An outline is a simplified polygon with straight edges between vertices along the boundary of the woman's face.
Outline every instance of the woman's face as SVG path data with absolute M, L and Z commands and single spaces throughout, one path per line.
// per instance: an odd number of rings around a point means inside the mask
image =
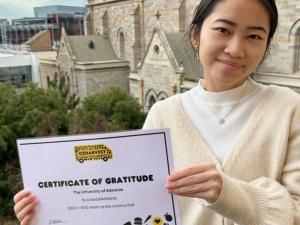
M 263 58 L 266 50 L 270 25 L 269 14 L 258 0 L 224 0 L 217 4 L 211 14 L 204 20 L 199 39 L 199 57 L 204 70 L 204 88 L 209 91 L 213 91 L 217 92 L 231 89 L 241 85 L 250 74 L 256 70 Z

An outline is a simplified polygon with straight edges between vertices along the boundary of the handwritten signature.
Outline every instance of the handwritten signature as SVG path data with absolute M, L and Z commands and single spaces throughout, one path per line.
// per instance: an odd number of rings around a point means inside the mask
M 49 225 L 54 224 L 58 224 L 65 223 L 68 221 L 63 221 L 59 219 L 53 219 L 49 220 L 49 224 L 48 222 Z

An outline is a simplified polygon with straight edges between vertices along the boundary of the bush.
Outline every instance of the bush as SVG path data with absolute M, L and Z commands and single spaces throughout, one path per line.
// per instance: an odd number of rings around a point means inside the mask
M 110 87 L 102 92 L 95 94 L 85 98 L 82 103 L 81 107 L 77 108 L 74 112 L 71 119 L 73 121 L 70 133 L 102 132 L 109 131 L 139 129 L 141 128 L 145 119 L 146 114 L 140 111 L 140 106 L 136 99 L 128 95 L 125 91 L 118 87 Z

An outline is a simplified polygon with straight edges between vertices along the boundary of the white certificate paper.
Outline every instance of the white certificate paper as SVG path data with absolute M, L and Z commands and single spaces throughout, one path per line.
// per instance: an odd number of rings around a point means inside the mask
M 40 203 L 33 218 L 32 225 L 48 225 L 52 224 L 61 225 L 142 225 L 180 225 L 179 211 L 177 200 L 174 196 L 166 192 L 165 188 L 166 178 L 173 169 L 172 154 L 168 129 L 160 129 L 158 130 L 143 130 L 115 133 L 82 135 L 26 139 L 17 140 L 24 187 L 32 191 L 38 198 Z

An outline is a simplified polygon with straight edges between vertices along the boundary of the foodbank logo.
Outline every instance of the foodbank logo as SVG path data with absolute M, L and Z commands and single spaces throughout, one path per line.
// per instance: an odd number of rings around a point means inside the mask
M 95 145 L 77 145 L 74 150 L 75 152 L 75 157 L 76 161 L 82 163 L 86 161 L 95 160 L 100 160 L 107 161 L 111 159 L 113 159 L 113 151 L 108 147 L 104 144 L 99 144 Z
M 139 217 L 134 218 L 133 224 L 130 220 L 122 225 L 143 225 L 141 224 L 150 225 L 171 225 L 172 220 L 173 222 L 173 218 L 170 214 L 166 213 L 162 218 L 162 216 L 158 216 L 150 215 L 143 219 Z

